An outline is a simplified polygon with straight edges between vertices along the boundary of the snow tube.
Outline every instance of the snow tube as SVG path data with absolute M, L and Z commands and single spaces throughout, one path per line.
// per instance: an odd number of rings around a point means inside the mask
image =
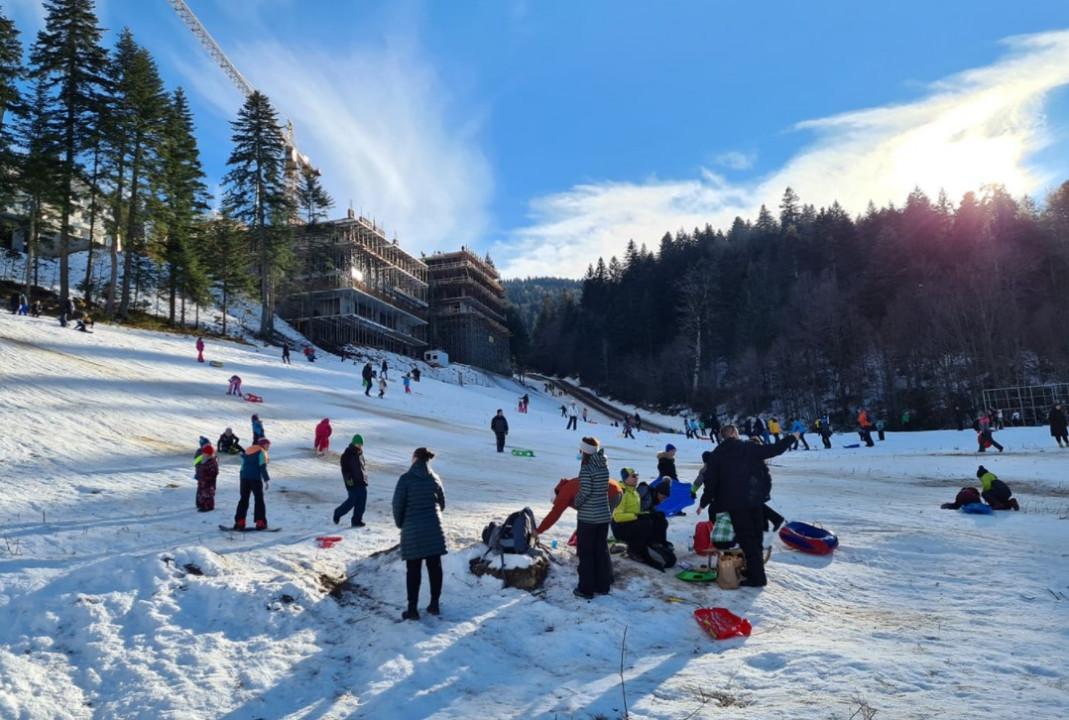
M 838 546 L 839 542 L 837 536 L 826 530 L 801 522 L 789 522 L 782 527 L 779 532 L 780 539 L 791 548 L 811 554 L 824 555 L 832 553 Z
M 699 625 L 714 639 L 721 640 L 737 636 L 749 637 L 753 628 L 749 621 L 734 614 L 725 608 L 700 608 L 694 611 L 694 616 Z
M 677 480 L 672 480 L 672 484 L 669 496 L 655 508 L 664 513 L 666 517 L 670 517 L 680 514 L 682 510 L 696 503 L 696 500 L 691 497 L 691 485 Z
M 994 511 L 992 507 L 982 502 L 974 502 L 972 503 L 967 503 L 960 508 L 961 512 L 971 514 L 985 514 L 983 515 L 993 514 Z

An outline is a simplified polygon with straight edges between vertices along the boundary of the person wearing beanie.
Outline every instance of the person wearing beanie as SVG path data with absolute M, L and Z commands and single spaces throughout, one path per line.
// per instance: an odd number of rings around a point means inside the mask
M 678 474 L 676 468 L 675 459 L 677 450 L 673 444 L 670 443 L 665 446 L 665 450 L 657 454 L 657 470 L 658 478 L 669 477 L 674 480 L 678 480 Z
M 395 523 L 401 532 L 401 555 L 406 564 L 407 609 L 402 615 L 403 620 L 419 620 L 418 603 L 421 583 L 422 565 L 426 564 L 430 588 L 430 602 L 426 609 L 432 615 L 439 615 L 443 576 L 441 558 L 447 551 L 441 516 L 445 508 L 444 485 L 429 463 L 436 455 L 424 446 L 414 450 L 411 468 L 399 478 L 392 500 L 392 509 Z
M 363 517 L 366 506 L 368 479 L 366 473 L 366 463 L 363 452 L 363 439 L 361 435 L 357 434 L 352 437 L 351 442 L 342 454 L 340 464 L 343 481 L 348 495 L 347 499 L 333 511 L 333 524 L 338 524 L 341 518 L 352 509 L 351 527 L 357 528 L 364 527 Z
M 240 444 L 240 438 L 234 434 L 232 428 L 227 427 L 217 441 L 216 447 L 219 453 L 238 454 L 242 452 Z
M 215 450 L 209 443 L 201 448 L 200 454 L 195 462 L 195 476 L 197 483 L 197 489 L 195 499 L 196 508 L 200 512 L 206 512 L 214 510 L 214 503 L 218 470 L 218 464 L 215 454 Z
M 579 475 L 580 487 L 575 499 L 578 516 L 577 530 L 578 584 L 573 592 L 578 597 L 589 600 L 596 594 L 608 594 L 612 581 L 612 569 L 607 540 L 612 515 L 609 508 L 608 497 L 609 472 L 604 452 L 596 438 L 584 436 L 579 445 L 581 465 Z
M 502 409 L 498 409 L 490 424 L 491 429 L 495 436 L 496 442 L 497 452 L 501 454 L 504 450 L 506 437 L 509 431 L 508 420 L 504 417 Z
M 631 468 L 623 468 L 621 472 L 623 483 L 623 492 L 621 500 L 613 512 L 611 526 L 614 538 L 627 544 L 629 558 L 664 571 L 665 563 L 650 554 L 649 549 L 651 545 L 666 545 L 668 523 L 664 514 L 657 511 L 644 511 L 637 487 L 639 478 L 637 472 Z
M 317 424 L 314 434 L 314 448 L 317 455 L 322 455 L 326 453 L 329 448 L 329 439 L 332 433 L 332 428 L 330 424 L 329 418 L 324 418 L 321 422 Z
M 264 500 L 264 491 L 270 480 L 267 467 L 269 461 L 268 452 L 271 441 L 262 436 L 244 451 L 239 477 L 240 485 L 240 498 L 235 515 L 234 530 L 245 530 L 250 494 L 254 499 L 254 522 L 257 530 L 267 530 L 266 506 Z
M 993 473 L 981 465 L 975 474 L 982 484 L 981 497 L 993 510 L 1019 510 L 1018 501 L 1012 497 L 1012 492 L 1008 485 Z
M 265 436 L 264 427 L 257 414 L 253 414 L 251 417 L 251 424 L 254 444 Z

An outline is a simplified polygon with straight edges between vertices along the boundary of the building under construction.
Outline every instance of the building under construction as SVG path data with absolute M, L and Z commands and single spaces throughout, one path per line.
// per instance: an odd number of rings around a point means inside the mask
M 369 346 L 418 357 L 427 346 L 428 304 L 428 266 L 405 252 L 370 220 L 350 212 L 344 219 L 296 227 L 294 237 L 295 267 L 288 275 L 280 293 L 279 314 L 300 332 L 324 348 L 342 352 L 349 345 Z
M 428 271 L 431 307 L 431 343 L 448 353 L 451 361 L 464 363 L 506 374 L 512 372 L 509 343 L 510 333 L 506 326 L 506 295 L 498 273 L 491 263 L 462 247 L 460 251 L 434 254 L 424 258 Z

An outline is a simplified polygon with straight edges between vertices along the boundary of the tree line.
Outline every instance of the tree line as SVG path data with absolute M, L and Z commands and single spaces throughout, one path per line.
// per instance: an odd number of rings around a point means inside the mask
M 545 299 L 534 326 L 526 364 L 545 373 L 579 376 L 585 384 L 625 401 L 659 406 L 686 405 L 699 411 L 742 415 L 768 411 L 811 419 L 827 411 L 851 423 L 858 405 L 871 406 L 893 424 L 909 409 L 915 425 L 934 427 L 954 422 L 954 407 L 970 408 L 982 388 L 1069 381 L 1069 186 L 1067 182 L 1050 195 L 1042 209 L 1030 198 L 1016 199 L 998 185 L 967 193 L 955 205 L 942 193 L 934 201 L 918 189 L 910 194 L 903 207 L 870 205 L 864 214 L 854 218 L 836 203 L 820 209 L 803 202 L 789 187 L 783 195 L 777 216 L 763 205 L 755 221 L 736 218 L 727 232 L 707 226 L 663 235 L 656 253 L 631 241 L 623 258 L 600 259 L 588 268 L 580 292 Z
M 14 23 L 0 14 L 0 204 L 27 238 L 25 293 L 32 296 L 42 234 L 57 235 L 61 303 L 69 298 L 72 286 L 81 290 L 86 304 L 101 303 L 106 314 L 120 321 L 129 317 L 144 290 L 165 291 L 170 323 L 185 322 L 186 302 L 198 307 L 220 300 L 225 334 L 228 306 L 235 298 L 257 292 L 262 308 L 260 333 L 268 336 L 273 330 L 274 286 L 290 263 L 293 222 L 318 222 L 333 203 L 312 167 L 287 162 L 289 149 L 277 115 L 268 98 L 257 91 L 247 96 L 232 125 L 232 145 L 218 210 L 212 213 L 197 143 L 193 115 L 182 87 L 167 90 L 152 54 L 126 29 L 120 30 L 113 48 L 105 49 L 93 0 L 45 0 L 45 27 L 26 48 Z M 108 238 L 106 258 L 90 241 L 84 278 L 71 278 L 72 218 L 77 210 L 86 215 L 91 239 L 100 231 Z M 109 262 L 109 282 L 94 288 L 93 263 Z

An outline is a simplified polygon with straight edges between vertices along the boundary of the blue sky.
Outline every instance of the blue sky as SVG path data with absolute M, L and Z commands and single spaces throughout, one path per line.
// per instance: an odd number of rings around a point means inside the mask
M 655 245 L 662 232 L 706 223 L 725 226 L 735 214 L 751 215 L 762 201 L 774 204 L 788 183 L 818 206 L 838 199 L 855 212 L 868 200 L 901 202 L 914 184 L 934 194 L 944 186 L 953 198 L 986 182 L 1003 182 L 1014 192 L 1041 196 L 1069 176 L 1069 96 L 1069 3 L 1056 0 L 1009 3 L 992 0 L 878 3 L 776 0 L 761 3 L 528 0 L 357 2 L 312 0 L 187 0 L 248 80 L 267 94 L 296 127 L 299 145 L 321 169 L 340 216 L 348 205 L 376 219 L 412 250 L 448 249 L 463 244 L 490 251 L 507 275 L 538 273 L 578 276 L 596 256 L 619 253 L 630 238 Z M 186 86 L 196 111 L 203 156 L 213 186 L 222 175 L 229 146 L 228 124 L 242 97 L 216 69 L 164 0 L 102 0 L 97 6 L 110 43 L 124 24 L 156 55 L 168 84 Z M 35 32 L 42 16 L 38 0 L 4 2 L 26 35 Z

